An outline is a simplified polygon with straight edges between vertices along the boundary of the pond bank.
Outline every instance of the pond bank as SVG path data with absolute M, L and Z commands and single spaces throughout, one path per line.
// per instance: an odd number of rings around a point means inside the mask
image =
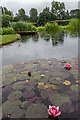
M 15 42 L 16 40 L 20 40 L 21 38 L 22 37 L 18 34 L 12 34 L 8 35 L 0 35 L 0 39 L 2 39 L 0 42 L 0 46 L 7 45 L 7 44 Z
M 3 76 L 2 83 L 4 87 L 2 89 L 3 98 L 2 100 L 3 104 L 2 109 L 3 117 L 15 118 L 48 118 L 48 106 L 51 105 L 60 106 L 60 110 L 62 113 L 60 119 L 63 118 L 78 118 L 78 94 L 78 58 L 74 58 L 66 60 L 48 59 L 36 60 L 29 62 L 23 62 L 18 64 L 6 66 L 3 67 Z M 64 69 L 64 65 L 68 63 L 71 64 L 72 68 L 71 70 L 66 70 Z M 28 69 L 31 73 L 31 76 L 28 76 L 26 71 L 28 71 Z M 37 113 L 36 115 L 36 111 L 37 109 Z M 15 101 L 16 99 L 16 103 Z

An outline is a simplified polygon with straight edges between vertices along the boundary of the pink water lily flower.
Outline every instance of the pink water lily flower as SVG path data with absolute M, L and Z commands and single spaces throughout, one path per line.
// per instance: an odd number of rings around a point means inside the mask
M 48 112 L 50 116 L 56 117 L 60 115 L 61 113 L 59 110 L 59 106 L 55 107 L 56 106 L 49 106 Z
M 70 64 L 66 64 L 64 68 L 70 70 L 71 69 L 71 65 Z

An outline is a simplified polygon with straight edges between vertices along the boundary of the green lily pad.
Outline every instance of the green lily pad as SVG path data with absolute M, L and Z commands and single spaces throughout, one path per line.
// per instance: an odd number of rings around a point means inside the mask
M 12 88 L 15 90 L 22 90 L 26 88 L 28 86 L 26 82 L 24 81 L 20 81 L 22 82 L 17 82 L 13 84 Z
M 43 104 L 37 103 L 39 104 L 33 104 L 29 106 L 26 112 L 26 118 L 47 118 L 48 114 L 47 107 Z
M 9 100 L 16 100 L 20 98 L 22 94 L 22 92 L 20 91 L 14 91 L 16 92 L 11 92 L 8 97 Z
M 70 86 L 70 88 L 74 91 L 78 92 L 78 84 Z
M 19 106 L 21 103 L 21 101 L 19 100 L 15 100 L 17 101 L 6 101 L 2 106 L 2 112 L 3 116 L 2 114 L 3 118 L 9 114 L 10 114 L 15 111 L 15 110 L 19 108 Z
M 25 112 L 23 109 L 18 108 L 16 109 L 15 110 L 11 115 L 10 118 L 24 118 Z
M 54 94 L 50 96 L 50 101 L 53 105 L 58 106 L 60 106 L 65 102 L 71 103 L 70 98 L 68 95 L 62 94 Z

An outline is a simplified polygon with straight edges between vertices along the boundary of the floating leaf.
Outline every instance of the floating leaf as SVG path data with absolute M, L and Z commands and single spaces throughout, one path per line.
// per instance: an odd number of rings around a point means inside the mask
M 60 106 L 65 102 L 71 103 L 70 98 L 68 95 L 62 94 L 52 94 L 50 97 L 50 101 L 53 105 Z
M 44 84 L 43 82 L 39 82 L 38 85 L 39 86 L 45 85 Z
M 66 81 L 61 84 L 63 84 L 67 85 L 67 86 L 71 84 L 71 82 L 66 80 Z
M 73 84 L 70 88 L 74 91 L 78 92 L 78 84 L 74 85 Z
M 29 106 L 26 112 L 26 118 L 38 118 L 36 119 L 41 118 L 47 118 L 48 115 L 47 108 L 44 104 L 39 103 L 37 104 L 33 104 Z
M 43 77 L 46 75 L 42 74 L 39 76 Z
M 29 82 L 29 80 L 26 80 L 26 82 Z
M 16 100 L 20 98 L 22 94 L 22 92 L 20 91 L 14 91 L 16 92 L 11 92 L 8 97 L 9 100 Z
M 51 88 L 55 89 L 55 85 L 44 85 L 44 88 Z

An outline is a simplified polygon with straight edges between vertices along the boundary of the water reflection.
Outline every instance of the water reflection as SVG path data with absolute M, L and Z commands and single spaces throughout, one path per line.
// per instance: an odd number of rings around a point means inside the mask
M 17 41 L 15 42 L 10 45 L 4 46 L 0 50 L 2 49 L 3 51 L 3 63 L 4 65 L 8 64 L 12 64 L 16 62 L 17 63 L 24 61 L 25 63 L 25 61 L 29 61 L 37 59 L 55 58 L 60 59 L 66 58 L 70 58 L 78 56 L 78 37 L 72 37 L 69 32 L 64 31 L 66 32 L 50 33 L 42 33 L 35 35 L 22 36 L 22 39 L 19 41 Z
M 50 40 L 52 41 L 52 45 L 55 46 L 57 46 L 59 44 L 63 44 L 64 42 L 64 32 L 60 32 L 56 33 L 52 33 L 50 34 L 44 33 L 46 34 L 40 34 L 40 37 L 47 41 L 51 41 Z

